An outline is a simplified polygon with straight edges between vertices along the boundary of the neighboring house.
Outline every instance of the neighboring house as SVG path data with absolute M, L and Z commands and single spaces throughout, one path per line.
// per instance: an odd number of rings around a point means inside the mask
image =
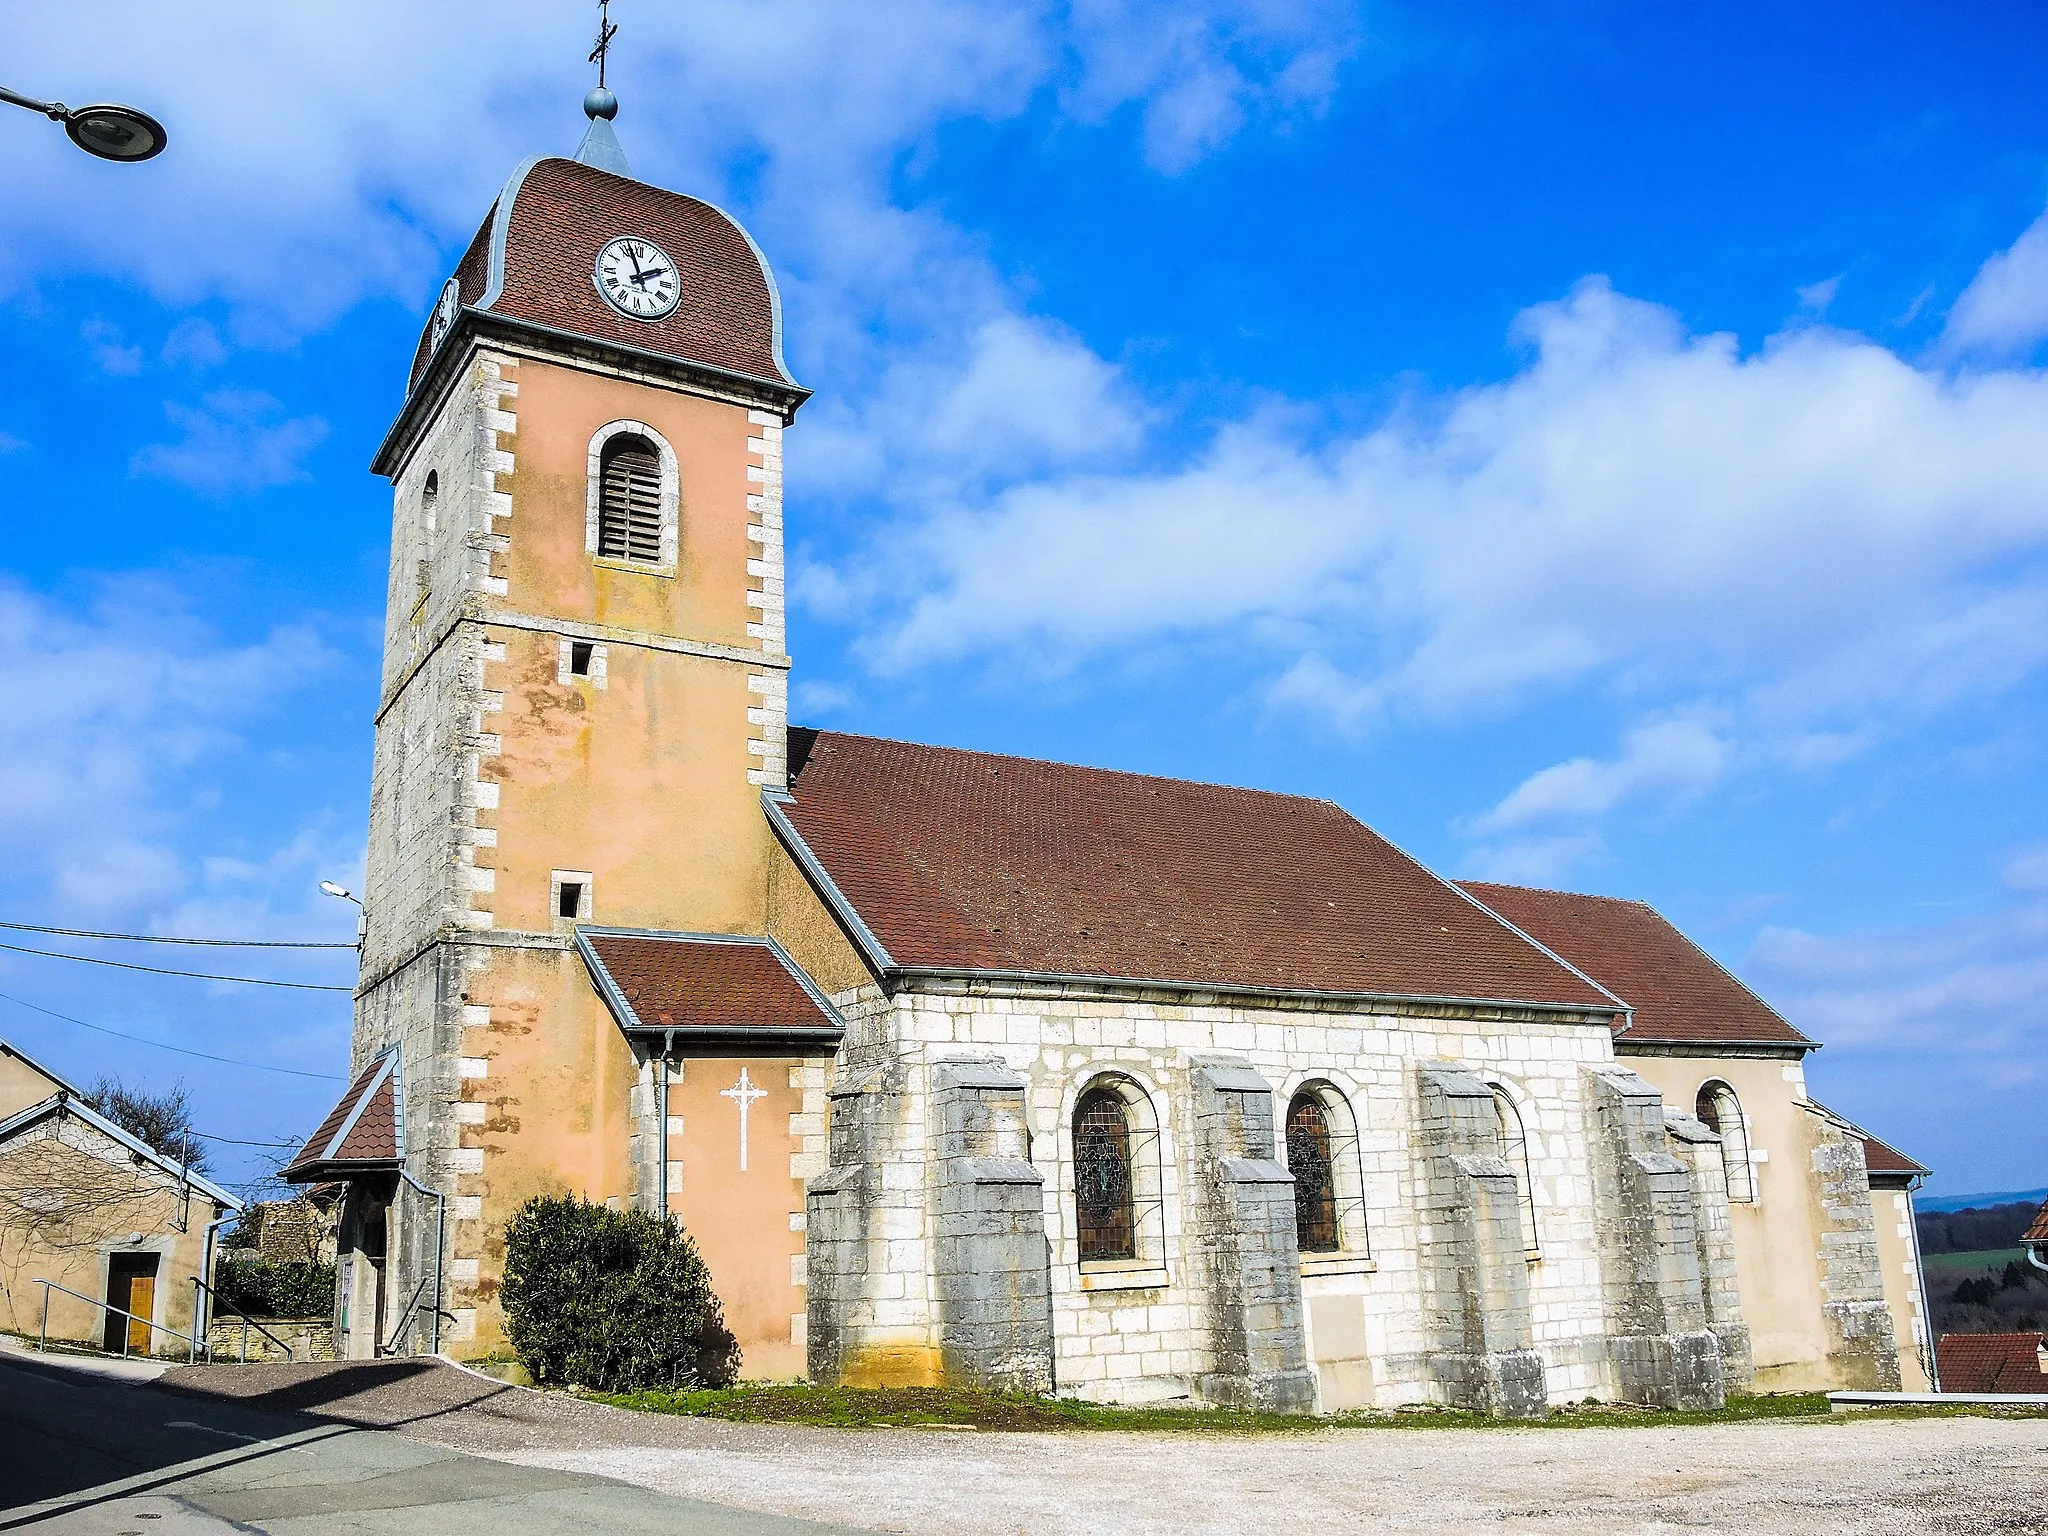
M 1130 1401 L 1182 1398 L 1293 1409 L 1442 1402 L 1519 1415 L 1591 1396 L 1676 1406 L 1716 1405 L 1763 1361 L 1773 1384 L 1897 1385 L 1899 1374 L 1859 1136 L 1805 1098 L 1800 1061 L 1813 1044 L 1713 968 L 1714 996 L 1650 995 L 1660 962 L 1536 942 L 1499 887 L 1460 891 L 1328 801 L 789 727 L 781 436 L 808 395 L 786 372 L 774 278 L 746 231 L 712 205 L 632 179 L 606 120 L 595 119 L 578 157 L 531 160 L 506 183 L 417 341 L 407 400 L 376 456 L 394 508 L 351 1085 L 286 1176 L 345 1183 L 337 1309 L 348 1356 L 419 1346 L 426 1315 L 462 1357 L 502 1349 L 503 1224 L 534 1194 L 560 1193 L 681 1218 L 704 1254 L 750 1375 L 858 1383 L 975 1383 Z M 1643 928 L 1658 954 L 1703 958 L 1658 919 Z
M 1757 1386 L 1763 1390 L 1926 1389 L 1926 1323 L 1912 1234 L 1911 1183 L 1927 1172 L 1808 1097 L 1804 1062 L 1818 1047 L 1652 908 L 1642 902 L 1466 881 L 1464 888 L 1552 951 L 1591 975 L 1630 1006 L 1613 1042 L 1616 1056 L 1657 1086 L 1672 1111 L 1693 1117 L 1720 1135 L 1726 1160 L 1737 1267 Z M 1865 1163 L 1874 1146 L 1885 1166 L 1874 1174 Z
M 2031 1264 L 2038 1268 L 2048 1270 L 2048 1201 L 2044 1201 L 2042 1208 L 2038 1211 L 2021 1239 Z
M 0 1040 L 0 1327 L 34 1337 L 43 1326 L 44 1279 L 136 1315 L 129 1323 L 76 1297 L 50 1292 L 49 1336 L 119 1349 L 154 1353 L 182 1352 L 187 1345 L 163 1329 L 191 1332 L 194 1278 L 200 1273 L 208 1224 L 243 1207 L 238 1198 L 166 1157 L 86 1105 L 78 1089 Z
M 2048 1336 L 2038 1332 L 1999 1334 L 1943 1334 L 1939 1340 L 1938 1355 L 1942 1391 L 1952 1393 L 1968 1393 L 2048 1395 Z
M 248 1246 L 269 1264 L 333 1263 L 336 1259 L 339 1217 L 344 1186 L 335 1182 L 312 1186 L 295 1199 L 263 1201 L 251 1206 L 244 1224 L 248 1231 Z

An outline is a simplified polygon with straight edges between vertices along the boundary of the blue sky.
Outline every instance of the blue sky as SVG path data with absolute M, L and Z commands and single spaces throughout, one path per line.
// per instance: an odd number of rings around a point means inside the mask
M 783 280 L 792 368 L 817 392 L 788 439 L 797 715 L 817 724 L 1331 796 L 1441 870 L 1647 898 L 1819 1039 L 1815 1095 L 1937 1167 L 1936 1191 L 2036 1187 L 2048 1165 L 2048 739 L 2048 119 L 2048 21 L 2035 6 L 1354 5 L 1331 0 L 904 0 L 879 8 L 790 0 L 669 5 L 617 0 L 619 133 L 640 174 L 739 211 Z M 9 87 L 56 97 L 133 99 L 171 126 L 171 152 L 140 168 L 100 165 L 27 112 L 0 118 L 0 474 L 0 918 L 154 932 L 345 940 L 353 915 L 313 886 L 359 879 L 389 503 L 364 465 L 394 410 L 424 308 L 515 161 L 575 145 L 591 18 L 580 5 L 82 5 L 0 18 Z M 133 1034 L 313 1074 L 344 1068 L 348 1001 L 77 967 L 0 952 L 0 994 Z M 64 1072 L 191 1083 L 205 1132 L 282 1142 L 317 1120 L 333 1085 L 130 1046 L 0 1000 L 0 1032 Z M 350 957 L 174 950 L 143 961 L 345 984 Z M 220 1167 L 252 1175 L 261 1150 L 223 1144 Z

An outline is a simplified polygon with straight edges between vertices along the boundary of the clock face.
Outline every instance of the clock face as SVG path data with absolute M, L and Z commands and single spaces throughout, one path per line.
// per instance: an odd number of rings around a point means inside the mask
M 632 318 L 649 321 L 661 319 L 674 311 L 680 298 L 680 283 L 674 264 L 657 245 L 641 237 L 623 236 L 610 240 L 599 252 L 595 272 L 596 286 L 613 308 Z
M 452 276 L 446 283 L 437 302 L 433 320 L 429 352 L 436 350 L 452 325 L 460 308 L 459 281 Z

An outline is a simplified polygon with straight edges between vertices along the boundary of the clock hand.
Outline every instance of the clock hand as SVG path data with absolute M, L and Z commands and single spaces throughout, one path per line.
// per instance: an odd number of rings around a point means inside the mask
M 630 279 L 644 291 L 646 284 L 666 274 L 668 269 L 662 268 L 653 268 L 643 272 L 637 270 Z

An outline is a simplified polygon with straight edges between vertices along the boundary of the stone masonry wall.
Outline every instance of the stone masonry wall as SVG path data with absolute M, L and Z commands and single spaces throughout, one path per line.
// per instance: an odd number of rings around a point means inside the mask
M 1529 1301 L 1529 1347 L 1541 1354 L 1550 1398 L 1566 1402 L 1607 1390 L 1606 1328 L 1581 1067 L 1613 1059 L 1605 1018 L 1458 1010 L 1270 1009 L 1177 994 L 1113 999 L 1056 989 L 976 989 L 935 985 L 886 999 L 871 988 L 839 1000 L 850 1021 L 831 1090 L 831 1168 L 811 1185 L 808 1256 L 811 1363 L 822 1380 L 938 1379 L 941 1373 L 927 1194 L 931 1115 L 927 1069 L 939 1058 L 969 1051 L 998 1057 L 1024 1080 L 1033 1165 L 1043 1176 L 1044 1223 L 1050 1246 L 1056 1389 L 1090 1398 L 1139 1401 L 1193 1396 L 1204 1365 L 1203 1299 L 1189 1257 L 1195 1055 L 1236 1055 L 1273 1086 L 1280 1107 L 1306 1082 L 1330 1083 L 1358 1125 L 1352 1148 L 1366 1231 L 1359 1252 L 1317 1258 L 1334 1273 L 1317 1290 L 1340 1290 L 1346 1325 L 1371 1366 L 1352 1373 L 1379 1406 L 1444 1400 L 1444 1386 L 1425 1366 L 1433 1342 L 1423 1322 L 1417 1064 L 1453 1057 L 1509 1090 L 1523 1110 L 1542 1251 L 1523 1262 Z M 1071 1115 L 1081 1091 L 1106 1072 L 1135 1092 L 1139 1257 L 1130 1263 L 1080 1265 L 1076 1245 Z M 1317 1349 L 1318 1367 L 1344 1363 Z

